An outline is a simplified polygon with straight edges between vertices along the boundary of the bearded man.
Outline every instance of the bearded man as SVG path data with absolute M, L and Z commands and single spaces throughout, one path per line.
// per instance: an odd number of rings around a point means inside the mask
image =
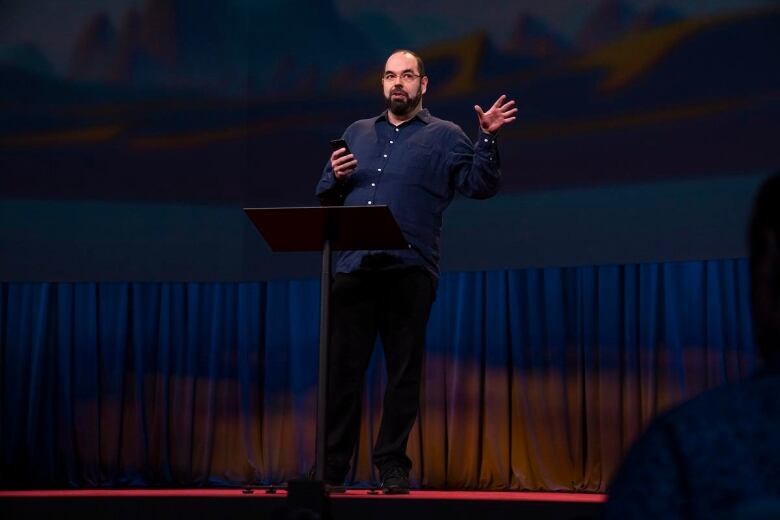
M 438 283 L 442 215 L 457 191 L 470 198 L 485 199 L 497 193 L 500 177 L 496 132 L 515 119 L 517 109 L 503 95 L 486 111 L 475 105 L 480 131 L 474 144 L 457 124 L 434 117 L 421 104 L 429 86 L 422 59 L 413 51 L 397 50 L 388 57 L 381 78 L 387 109 L 377 117 L 356 121 L 342 134 L 351 154 L 344 147 L 333 152 L 315 192 L 324 203 L 354 205 L 388 204 L 408 243 L 408 249 L 389 251 L 346 251 L 338 253 L 332 291 L 332 317 L 329 360 L 327 455 L 325 463 L 325 482 L 331 485 L 341 485 L 347 475 L 359 432 L 363 380 L 377 337 L 381 338 L 388 375 L 380 427 L 373 453 L 373 462 L 380 471 L 382 488 L 388 493 L 408 493 L 411 461 L 406 454 L 407 439 L 418 414 L 420 383 L 427 321 Z

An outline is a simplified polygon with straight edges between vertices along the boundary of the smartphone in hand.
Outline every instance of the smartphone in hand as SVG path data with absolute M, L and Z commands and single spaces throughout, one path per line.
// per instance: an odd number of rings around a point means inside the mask
M 343 148 L 347 149 L 342 156 L 351 154 L 351 152 L 345 140 L 343 139 L 330 140 L 330 144 L 333 151 Z

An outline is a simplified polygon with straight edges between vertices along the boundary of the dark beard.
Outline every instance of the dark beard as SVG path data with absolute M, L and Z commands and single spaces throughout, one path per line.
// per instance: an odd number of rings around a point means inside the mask
M 402 117 L 407 115 L 417 108 L 421 100 L 422 94 L 421 86 L 413 97 L 406 97 L 401 100 L 397 99 L 393 99 L 393 93 L 392 90 L 390 94 L 386 99 L 386 107 L 396 116 Z

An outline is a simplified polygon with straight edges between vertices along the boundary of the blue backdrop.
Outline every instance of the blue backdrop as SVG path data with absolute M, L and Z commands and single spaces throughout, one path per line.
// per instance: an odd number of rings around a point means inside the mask
M 750 333 L 744 237 L 751 199 L 760 180 L 780 165 L 780 67 L 780 11 L 775 0 L 676 1 L 634 0 L 571 1 L 355 0 L 222 1 L 166 0 L 3 0 L 0 8 L 0 486 L 198 485 L 280 481 L 307 469 L 312 460 L 318 304 L 317 255 L 272 255 L 241 210 L 246 206 L 309 205 L 332 140 L 351 122 L 382 111 L 378 74 L 391 49 L 410 46 L 425 58 L 431 83 L 424 105 L 475 135 L 474 104 L 488 105 L 503 92 L 518 100 L 519 118 L 499 136 L 503 165 L 502 192 L 488 201 L 455 200 L 445 215 L 442 280 L 429 328 L 421 415 L 409 443 L 417 484 L 451 487 L 602 490 L 625 448 L 655 413 L 710 386 L 747 376 L 757 363 Z M 370 441 L 376 433 L 383 383 L 382 357 L 377 353 L 370 368 L 354 481 L 371 480 Z
M 277 483 L 306 471 L 313 460 L 319 281 L 313 280 L 243 283 L 0 283 L 0 403 L 0 483 L 3 487 L 235 485 L 249 483 Z M 421 413 L 410 440 L 414 482 L 427 486 L 490 489 L 603 490 L 627 446 L 656 413 L 707 388 L 746 377 L 756 366 L 748 305 L 748 269 L 746 260 L 717 261 L 461 273 L 443 275 L 429 325 Z M 356 467 L 350 479 L 365 483 L 376 477 L 370 465 L 370 449 L 376 434 L 385 373 L 379 348 L 369 370 Z

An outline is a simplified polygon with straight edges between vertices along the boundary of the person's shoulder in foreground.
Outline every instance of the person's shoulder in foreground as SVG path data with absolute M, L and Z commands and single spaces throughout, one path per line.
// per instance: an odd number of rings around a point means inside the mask
M 745 504 L 778 496 L 780 492 L 780 450 L 777 445 L 780 434 L 780 375 L 773 371 L 733 385 L 713 389 L 656 418 L 646 432 L 629 451 L 609 490 L 609 498 L 604 511 L 605 518 L 711 518 L 734 512 Z
M 604 510 L 604 518 L 780 518 L 780 389 L 780 174 L 775 174 L 763 183 L 755 200 L 749 230 L 750 264 L 750 296 L 755 344 L 764 364 L 764 369 L 749 379 L 733 385 L 713 389 L 655 419 L 629 452 L 610 486 L 608 501 Z

